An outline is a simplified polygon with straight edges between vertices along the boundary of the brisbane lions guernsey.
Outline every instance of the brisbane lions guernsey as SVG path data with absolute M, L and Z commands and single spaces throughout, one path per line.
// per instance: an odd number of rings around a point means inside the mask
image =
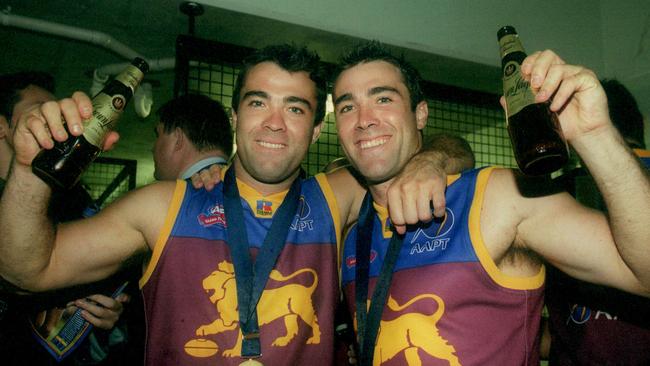
M 522 278 L 510 277 L 501 273 L 489 255 L 480 233 L 480 215 L 484 192 L 492 168 L 484 168 L 449 177 L 446 195 L 446 214 L 444 219 L 417 226 L 408 230 L 396 263 L 387 302 L 384 308 L 374 352 L 374 365 L 539 365 L 537 341 L 543 298 L 544 268 L 534 277 Z M 373 229 L 370 259 L 369 294 L 373 291 L 391 235 L 386 209 L 375 204 L 377 212 Z M 350 311 L 354 313 L 355 247 L 357 227 L 353 226 L 345 239 L 342 268 L 343 284 Z
M 195 189 L 185 181 L 178 181 L 165 225 L 154 248 L 151 260 L 140 283 L 144 295 L 147 327 L 146 365 L 238 365 L 244 361 L 241 357 L 241 333 L 239 327 L 236 282 L 226 228 L 228 221 L 224 214 L 223 182 L 210 191 Z M 262 356 L 258 360 L 265 365 L 331 365 L 333 361 L 333 310 L 338 298 L 337 256 L 338 210 L 330 187 L 323 174 L 303 181 L 298 209 L 291 224 L 286 243 L 270 276 L 257 307 Z M 242 182 L 238 181 L 251 255 L 254 259 L 271 224 L 272 218 L 287 192 L 263 196 Z

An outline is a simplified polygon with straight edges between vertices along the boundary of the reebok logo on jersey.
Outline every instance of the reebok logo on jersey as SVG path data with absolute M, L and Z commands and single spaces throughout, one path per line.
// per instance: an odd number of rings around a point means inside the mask
M 257 200 L 256 210 L 258 216 L 267 216 L 269 217 L 273 215 L 273 204 L 271 201 L 261 200 Z

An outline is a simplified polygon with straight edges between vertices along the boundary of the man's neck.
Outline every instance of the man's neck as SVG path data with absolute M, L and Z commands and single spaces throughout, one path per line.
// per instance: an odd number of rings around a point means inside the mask
M 264 196 L 266 196 L 288 190 L 295 179 L 299 176 L 300 170 L 298 169 L 288 177 L 280 182 L 274 183 L 269 183 L 261 182 L 250 175 L 242 165 L 238 157 L 235 157 L 233 165 L 236 169 L 235 173 L 237 178 Z
M 227 158 L 224 154 L 220 153 L 216 153 L 212 152 L 195 156 L 187 160 L 187 162 L 179 172 L 177 179 L 184 179 L 189 178 L 192 174 L 197 173 L 201 170 L 211 165 L 210 160 L 215 160 L 217 159 L 225 164 L 227 162 Z M 205 161 L 206 165 L 198 164 Z
M 387 191 L 394 179 L 394 178 L 389 180 L 381 183 L 375 184 L 369 184 L 368 188 L 373 198 L 373 201 L 383 207 L 387 207 L 388 204 Z

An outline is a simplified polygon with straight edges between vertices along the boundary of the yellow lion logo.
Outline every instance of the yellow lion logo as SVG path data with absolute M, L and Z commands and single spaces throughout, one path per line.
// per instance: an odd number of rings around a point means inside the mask
M 318 283 L 317 273 L 313 269 L 306 268 L 294 272 L 288 276 L 283 276 L 278 270 L 272 270 L 269 278 L 275 281 L 285 282 L 305 272 L 311 273 L 313 277 L 313 284 L 308 287 L 298 284 L 289 284 L 273 289 L 264 290 L 257 307 L 264 310 L 257 313 L 260 327 L 282 317 L 286 328 L 286 335 L 279 337 L 272 342 L 272 346 L 285 346 L 298 334 L 298 317 L 312 328 L 312 336 L 307 340 L 307 344 L 319 344 L 321 333 L 312 300 L 312 295 Z M 211 323 L 199 327 L 196 331 L 196 336 L 206 336 L 232 330 L 238 328 L 238 314 L 236 298 L 236 284 L 233 264 L 223 260 L 218 265 L 218 269 L 203 280 L 203 287 L 210 296 L 210 300 L 216 307 L 220 317 Z M 237 357 L 241 355 L 242 335 L 239 331 L 238 340 L 234 347 L 223 352 L 223 357 Z
M 433 294 L 421 294 L 401 306 L 390 296 L 386 305 L 393 311 L 401 311 L 421 299 L 428 298 L 435 300 L 439 308 L 431 315 L 416 313 L 408 313 L 390 321 L 381 321 L 374 353 L 373 365 L 379 365 L 391 359 L 401 352 L 404 352 L 408 365 L 421 365 L 422 363 L 418 355 L 418 350 L 422 350 L 433 357 L 446 360 L 453 366 L 460 366 L 454 347 L 448 344 L 446 340 L 440 336 L 436 325 L 444 313 L 444 303 L 441 298 Z

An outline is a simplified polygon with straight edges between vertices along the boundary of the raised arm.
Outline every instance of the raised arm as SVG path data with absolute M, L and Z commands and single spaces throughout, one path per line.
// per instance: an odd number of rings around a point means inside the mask
M 50 188 L 31 172 L 30 162 L 42 146 L 47 148 L 54 146 L 51 136 L 60 141 L 67 138 L 62 126 L 61 115 L 69 123 L 71 132 L 76 135 L 82 132 L 80 120 L 91 112 L 92 107 L 87 96 L 76 92 L 75 98 L 33 106 L 17 118 L 14 138 L 15 158 L 5 190 L 0 203 L 0 275 L 17 285 L 26 289 L 38 291 L 94 281 L 106 277 L 117 270 L 124 261 L 137 253 L 148 250 L 147 244 L 153 245 L 169 204 L 174 184 L 162 184 L 142 189 L 110 206 L 92 218 L 59 225 L 56 229 L 47 216 L 47 208 L 51 193 Z
M 542 102 L 553 95 L 551 109 L 557 111 L 564 134 L 585 163 L 597 183 L 609 210 L 609 217 L 579 205 L 565 193 L 541 198 L 524 198 L 520 192 L 506 196 L 505 192 L 512 192 L 511 185 L 515 185 L 515 180 L 499 173 L 491 181 L 489 190 L 496 194 L 486 193 L 486 207 L 501 208 L 500 214 L 509 217 L 503 212 L 510 212 L 516 230 L 511 230 L 516 245 L 527 248 L 540 254 L 554 265 L 573 276 L 588 281 L 608 285 L 648 296 L 650 287 L 650 207 L 650 179 L 610 121 L 605 94 L 595 74 L 581 66 L 566 65 L 563 60 L 550 50 L 530 55 L 522 65 L 522 71 L 531 81 L 531 86 L 538 90 L 537 99 Z M 493 216 L 497 213 L 488 209 L 480 218 Z M 495 200 L 511 202 L 506 208 Z

